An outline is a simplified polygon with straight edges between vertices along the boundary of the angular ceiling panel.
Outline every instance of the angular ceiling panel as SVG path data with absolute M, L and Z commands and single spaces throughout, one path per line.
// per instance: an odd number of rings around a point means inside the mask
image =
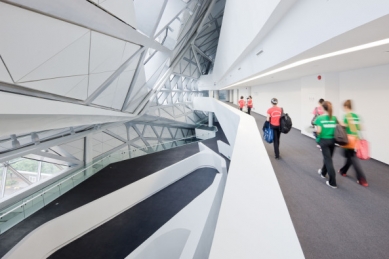
M 123 105 L 123 103 L 126 97 L 129 87 L 131 84 L 135 71 L 136 70 L 131 70 L 133 71 L 125 71 L 120 75 L 115 93 L 112 104 L 110 107 L 117 109 L 121 109 Z
M 98 73 L 110 71 L 115 71 L 122 63 L 123 51 L 124 53 L 126 42 L 94 31 L 93 30 L 91 37 L 91 48 L 89 73 Z
M 20 85 L 37 90 L 55 94 L 60 95 L 66 96 L 68 95 L 74 97 L 74 93 L 73 90 L 77 89 L 77 93 L 81 95 L 74 98 L 85 99 L 86 97 L 86 81 L 87 76 L 75 76 L 73 77 L 68 77 L 60 78 L 35 81 L 24 83 L 20 83 Z
M 18 82 L 22 82 L 45 79 L 64 77 L 70 76 L 81 75 L 88 75 L 89 56 L 90 36 L 90 31 L 84 35 L 71 44 L 51 58 L 19 80 Z
M 126 43 L 122 58 L 122 63 L 123 63 L 129 59 L 136 51 L 140 49 L 140 46 L 126 42 Z M 136 68 L 138 64 L 140 54 L 138 57 L 133 59 L 130 64 L 125 70 L 126 71 L 132 70 L 136 69 Z
M 0 52 L 2 57 L 5 61 L 10 72 L 14 80 L 17 81 L 35 69 L 70 45 L 90 30 L 63 21 L 0 2 L 0 33 L 1 37 L 0 44 Z

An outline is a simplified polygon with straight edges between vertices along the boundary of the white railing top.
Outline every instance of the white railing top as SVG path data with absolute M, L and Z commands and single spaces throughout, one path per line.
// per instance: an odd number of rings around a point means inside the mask
M 254 118 L 234 108 L 212 98 L 200 97 L 194 99 L 194 109 L 214 112 L 233 150 L 228 176 L 213 242 L 209 258 L 235 258 L 283 258 L 305 258 L 303 253 L 273 168 L 263 143 Z

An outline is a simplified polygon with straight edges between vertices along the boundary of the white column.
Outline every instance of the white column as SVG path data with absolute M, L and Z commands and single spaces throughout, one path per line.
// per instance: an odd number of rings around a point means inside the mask
M 213 127 L 213 112 L 209 112 L 208 115 L 208 125 L 209 127 Z

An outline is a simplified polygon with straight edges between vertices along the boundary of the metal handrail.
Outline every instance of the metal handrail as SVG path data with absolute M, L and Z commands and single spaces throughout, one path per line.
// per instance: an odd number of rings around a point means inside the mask
M 43 195 L 53 189 L 59 186 L 68 180 L 82 173 L 96 164 L 108 157 L 111 157 L 114 153 L 106 156 L 94 162 L 88 166 L 73 174 L 69 177 L 64 178 L 48 189 L 41 193 L 27 200 L 21 204 L 8 211 L 0 216 L 0 219 L 20 208 L 24 206 L 30 202 Z M 196 137 L 196 135 L 191 135 L 191 136 L 167 142 L 161 143 L 151 146 L 145 146 L 141 148 L 138 148 L 134 150 L 148 149 L 161 145 L 165 145 L 169 143 L 185 140 L 191 138 Z M 40 190 L 40 191 L 44 189 L 44 188 Z M 12 207 L 12 206 L 13 205 L 9 206 Z

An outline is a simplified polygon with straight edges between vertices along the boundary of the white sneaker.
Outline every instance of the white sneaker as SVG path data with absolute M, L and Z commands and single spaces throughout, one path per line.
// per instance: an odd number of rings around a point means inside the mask
M 326 181 L 326 184 L 330 187 L 334 189 L 337 189 L 337 186 L 333 186 L 329 184 L 329 181 Z
M 318 174 L 320 174 L 321 178 L 326 178 L 326 177 L 322 175 L 322 170 L 320 168 L 318 171 Z

